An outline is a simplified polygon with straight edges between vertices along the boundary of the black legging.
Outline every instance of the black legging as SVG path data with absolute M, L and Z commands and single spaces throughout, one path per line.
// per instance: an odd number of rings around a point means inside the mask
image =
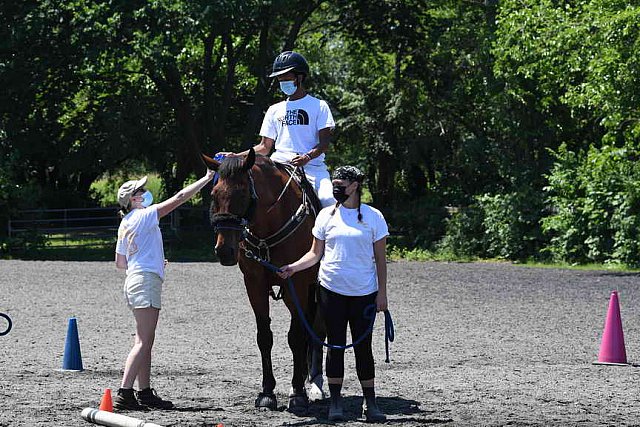
M 328 343 L 334 345 L 346 345 L 347 324 L 349 324 L 353 342 L 366 332 L 372 320 L 364 318 L 364 308 L 375 303 L 377 292 L 362 296 L 342 296 L 319 285 L 319 305 L 325 320 Z M 365 381 L 375 378 L 375 372 L 371 334 L 354 347 L 357 374 L 360 381 Z M 326 375 L 330 378 L 344 378 L 344 350 L 329 348 L 327 352 L 326 367 Z

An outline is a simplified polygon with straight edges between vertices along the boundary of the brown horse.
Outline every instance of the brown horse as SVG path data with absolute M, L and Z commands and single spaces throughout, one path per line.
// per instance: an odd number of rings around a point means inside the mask
M 215 250 L 222 265 L 229 266 L 239 264 L 244 277 L 244 282 L 257 325 L 257 343 L 261 354 L 262 370 L 262 389 L 255 402 L 256 407 L 276 409 L 277 403 L 274 391 L 276 381 L 273 374 L 271 354 L 273 339 L 270 323 L 269 298 L 273 295 L 272 286 L 279 285 L 286 305 L 291 315 L 288 343 L 293 355 L 293 373 L 289 398 L 289 411 L 301 415 L 306 414 L 309 402 L 304 385 L 308 370 L 309 348 L 321 352 L 315 363 L 322 363 L 322 349 L 311 345 L 290 295 L 285 281 L 256 261 L 254 255 L 276 266 L 287 264 L 298 259 L 311 248 L 314 215 L 310 202 L 299 184 L 291 179 L 290 175 L 268 158 L 258 155 L 251 149 L 246 157 L 228 157 L 219 163 L 205 156 L 205 160 L 210 168 L 218 171 L 219 179 L 212 189 L 211 220 L 217 235 Z M 293 277 L 296 294 L 308 321 L 312 323 L 314 319 L 318 265 L 305 271 L 300 272 Z

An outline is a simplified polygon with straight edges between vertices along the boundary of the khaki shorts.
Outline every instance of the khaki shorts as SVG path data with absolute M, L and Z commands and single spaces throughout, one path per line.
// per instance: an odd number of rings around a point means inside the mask
M 161 308 L 161 299 L 162 285 L 163 281 L 161 277 L 155 273 L 149 272 L 138 272 L 127 275 L 124 286 L 124 294 L 128 307 L 133 309 L 153 307 L 159 309 Z

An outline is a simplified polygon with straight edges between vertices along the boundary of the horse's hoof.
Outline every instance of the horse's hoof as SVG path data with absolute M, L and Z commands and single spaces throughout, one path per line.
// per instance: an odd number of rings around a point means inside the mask
M 309 401 L 314 402 L 323 400 L 327 397 L 321 387 L 314 383 L 311 383 L 308 391 L 308 395 Z
M 309 400 L 306 394 L 299 393 L 301 394 L 295 394 L 289 396 L 289 400 L 288 411 L 296 415 L 300 416 L 304 416 L 308 414 L 309 406 Z
M 277 401 L 276 397 L 274 393 L 267 393 L 261 392 L 258 396 L 255 401 L 255 407 L 260 408 L 266 408 L 272 410 L 277 410 Z

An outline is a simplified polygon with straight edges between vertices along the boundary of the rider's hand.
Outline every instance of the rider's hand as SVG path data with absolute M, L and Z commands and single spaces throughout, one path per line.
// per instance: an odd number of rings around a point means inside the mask
M 278 276 L 284 279 L 286 279 L 291 276 L 295 273 L 295 269 L 293 267 L 289 265 L 285 265 L 280 268 L 281 272 L 277 272 Z
M 214 178 L 216 172 L 215 171 L 211 169 L 207 169 L 206 175 L 205 175 L 208 180 L 210 180 Z
M 305 154 L 301 154 L 303 155 L 297 155 L 289 162 L 293 165 L 296 166 L 303 166 L 307 164 L 311 159 L 309 155 Z
M 388 308 L 388 303 L 386 293 L 384 293 L 378 292 L 377 296 L 376 297 L 376 308 L 377 312 L 386 311 Z

